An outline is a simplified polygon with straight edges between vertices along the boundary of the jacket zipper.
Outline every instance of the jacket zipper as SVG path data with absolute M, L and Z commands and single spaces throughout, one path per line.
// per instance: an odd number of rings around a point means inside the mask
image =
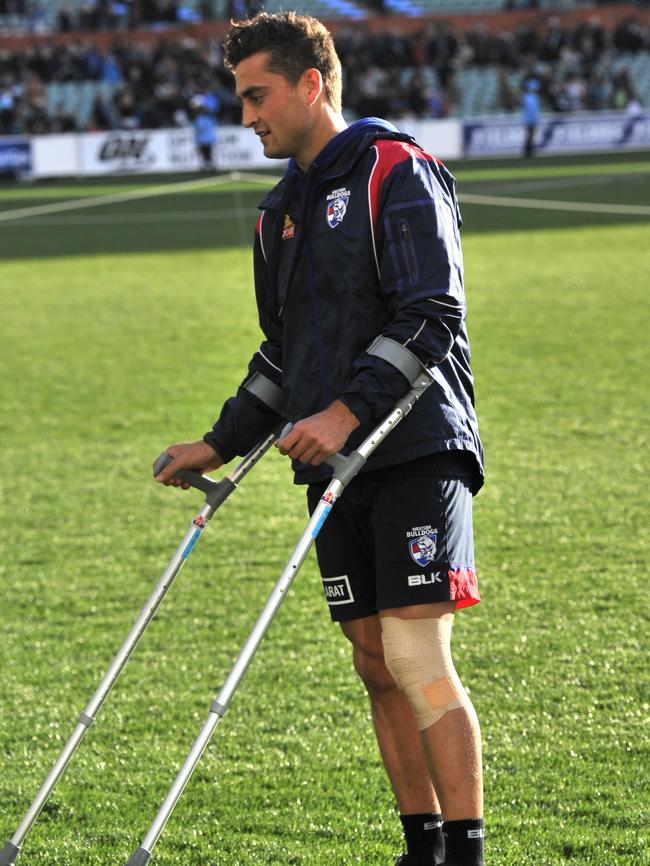
M 400 240 L 407 268 L 407 272 L 410 284 L 417 282 L 417 264 L 410 234 L 408 221 L 403 218 L 398 221 L 398 226 L 400 234 Z

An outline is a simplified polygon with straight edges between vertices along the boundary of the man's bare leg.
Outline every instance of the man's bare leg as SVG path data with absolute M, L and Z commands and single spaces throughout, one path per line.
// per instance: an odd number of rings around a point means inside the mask
M 352 643 L 354 664 L 369 694 L 373 720 L 382 758 L 400 810 L 401 814 L 440 813 L 444 814 L 447 842 L 452 841 L 446 831 L 465 837 L 465 825 L 482 828 L 483 803 L 480 730 L 475 711 L 466 693 L 462 690 L 462 706 L 451 710 L 426 729 L 419 731 L 409 704 L 385 665 L 381 635 L 381 616 L 395 616 L 401 619 L 453 618 L 454 602 L 383 610 L 379 616 L 342 623 L 343 632 Z
M 384 664 L 380 621 L 376 616 L 341 623 L 343 632 L 353 645 L 353 663 L 369 695 L 372 716 L 380 752 L 401 814 L 440 813 L 440 807 L 429 773 L 421 739 L 408 703 Z
M 463 706 L 449 711 L 434 724 L 420 732 L 427 764 L 441 804 L 445 821 L 481 817 L 483 813 L 483 801 L 480 730 L 477 716 L 469 698 L 463 689 L 462 694 Z M 380 617 L 389 616 L 405 619 L 422 619 L 442 617 L 453 619 L 455 606 L 454 602 L 427 604 L 380 611 Z

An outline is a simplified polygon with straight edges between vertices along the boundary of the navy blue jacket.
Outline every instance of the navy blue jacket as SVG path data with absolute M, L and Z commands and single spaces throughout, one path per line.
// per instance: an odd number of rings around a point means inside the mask
M 462 255 L 459 236 L 460 218 L 453 178 L 445 167 L 385 121 L 370 118 L 354 123 L 328 143 L 305 174 L 290 160 L 286 174 L 262 201 L 255 242 L 255 286 L 260 325 L 265 339 L 249 364 L 249 374 L 259 371 L 283 388 L 288 400 L 286 416 L 292 423 L 324 409 L 338 397 L 362 422 L 349 439 L 344 450 L 355 448 L 409 387 L 406 378 L 391 364 L 364 351 L 380 333 L 404 345 L 428 367 L 434 369 L 435 382 L 371 457 L 364 471 L 394 465 L 428 455 L 453 451 L 470 452 L 474 491 L 482 485 L 483 461 L 475 410 L 469 346 L 466 330 Z M 236 396 L 227 401 L 215 426 L 205 438 L 226 461 L 243 454 L 273 428 L 279 418 L 241 387 Z M 331 475 L 330 469 L 294 463 L 296 483 L 318 481 Z

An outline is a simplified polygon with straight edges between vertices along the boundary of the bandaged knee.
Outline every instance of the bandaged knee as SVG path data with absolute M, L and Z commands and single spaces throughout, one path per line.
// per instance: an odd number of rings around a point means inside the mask
M 403 619 L 388 616 L 381 617 L 382 639 L 385 663 L 400 690 L 404 693 L 411 707 L 419 730 L 424 730 L 437 722 L 449 711 L 463 706 L 467 701 L 467 696 L 453 665 L 450 646 L 452 623 L 451 617 L 420 619 Z

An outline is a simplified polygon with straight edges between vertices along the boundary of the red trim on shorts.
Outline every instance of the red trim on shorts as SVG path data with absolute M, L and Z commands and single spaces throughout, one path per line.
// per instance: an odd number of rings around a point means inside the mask
M 471 606 L 480 602 L 480 596 L 478 588 L 477 578 L 475 570 L 470 568 L 457 568 L 448 570 L 450 596 L 451 600 L 455 600 L 457 609 Z

